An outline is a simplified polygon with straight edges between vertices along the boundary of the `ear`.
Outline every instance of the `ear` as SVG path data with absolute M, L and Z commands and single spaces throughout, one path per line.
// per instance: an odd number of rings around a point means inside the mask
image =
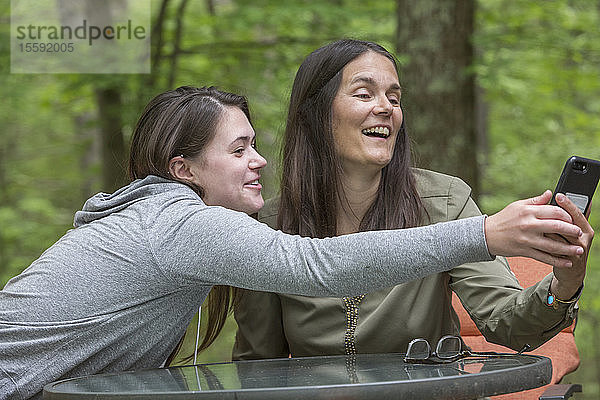
M 193 173 L 192 173 L 188 164 L 185 159 L 181 156 L 177 156 L 172 158 L 169 162 L 169 171 L 170 175 L 179 180 L 186 181 L 192 181 L 193 177 Z

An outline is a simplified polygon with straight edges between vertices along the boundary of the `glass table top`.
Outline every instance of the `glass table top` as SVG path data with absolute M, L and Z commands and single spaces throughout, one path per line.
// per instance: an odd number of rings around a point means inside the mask
M 354 356 L 331 356 L 232 362 L 104 374 L 66 380 L 47 385 L 44 390 L 44 398 L 93 398 L 97 399 L 138 398 L 171 398 L 234 399 L 304 398 L 313 400 L 321 398 L 368 399 L 397 398 L 400 394 L 412 398 L 468 399 L 524 390 L 545 385 L 551 381 L 551 364 L 548 358 L 530 355 L 515 355 L 487 358 L 470 357 L 450 364 L 408 364 L 403 361 L 404 354 L 398 353 L 382 354 L 362 354 Z

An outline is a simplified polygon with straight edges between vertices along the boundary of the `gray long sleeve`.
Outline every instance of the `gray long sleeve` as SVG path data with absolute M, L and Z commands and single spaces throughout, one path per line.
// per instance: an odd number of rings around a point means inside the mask
M 218 207 L 207 207 L 192 190 L 181 184 L 150 176 L 143 180 L 136 181 L 112 194 L 99 194 L 89 199 L 75 217 L 75 226 L 19 275 L 11 280 L 0 293 L 0 399 L 39 397 L 44 384 L 69 377 L 160 366 L 175 347 L 197 309 L 214 284 L 227 284 L 252 289 L 313 295 L 341 295 L 362 293 L 449 269 L 465 262 L 490 260 L 484 237 L 484 216 L 420 228 L 381 232 L 368 232 L 326 239 L 310 239 L 287 235 L 273 230 L 244 214 Z
M 447 270 L 467 262 L 491 260 L 484 238 L 484 217 L 476 217 L 458 221 L 410 229 L 368 232 L 323 239 L 314 239 L 284 234 L 243 214 L 219 207 L 191 206 L 186 198 L 169 205 L 169 209 L 177 209 L 177 212 L 159 212 L 155 222 L 149 229 L 149 239 L 155 253 L 158 266 L 181 283 L 226 284 L 250 289 L 320 296 L 335 296 L 352 295 L 375 290 Z

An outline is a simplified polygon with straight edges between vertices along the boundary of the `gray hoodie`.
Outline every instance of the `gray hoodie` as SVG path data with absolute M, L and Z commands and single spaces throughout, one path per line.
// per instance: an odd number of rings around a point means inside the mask
M 378 289 L 446 270 L 463 263 L 490 260 L 484 237 L 484 216 L 425 227 L 392 231 L 369 232 L 324 239 L 303 238 L 275 231 L 245 214 L 219 207 L 205 205 L 195 192 L 184 185 L 153 176 L 136 181 L 112 194 L 100 193 L 90 198 L 75 216 L 73 229 L 69 231 L 19 275 L 10 280 L 0 294 L 0 399 L 25 399 L 40 395 L 44 384 L 68 377 L 160 366 L 178 343 L 195 312 L 207 295 L 212 285 L 223 284 L 258 290 L 320 296 L 353 295 Z

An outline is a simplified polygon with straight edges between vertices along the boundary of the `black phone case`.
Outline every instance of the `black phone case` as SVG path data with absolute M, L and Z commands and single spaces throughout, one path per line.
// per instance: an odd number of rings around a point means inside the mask
M 563 193 L 577 205 L 584 215 L 587 213 L 592 198 L 600 178 L 600 161 L 576 156 L 572 156 L 567 161 L 562 172 L 552 198 L 551 204 L 556 205 L 555 197 L 556 193 Z

